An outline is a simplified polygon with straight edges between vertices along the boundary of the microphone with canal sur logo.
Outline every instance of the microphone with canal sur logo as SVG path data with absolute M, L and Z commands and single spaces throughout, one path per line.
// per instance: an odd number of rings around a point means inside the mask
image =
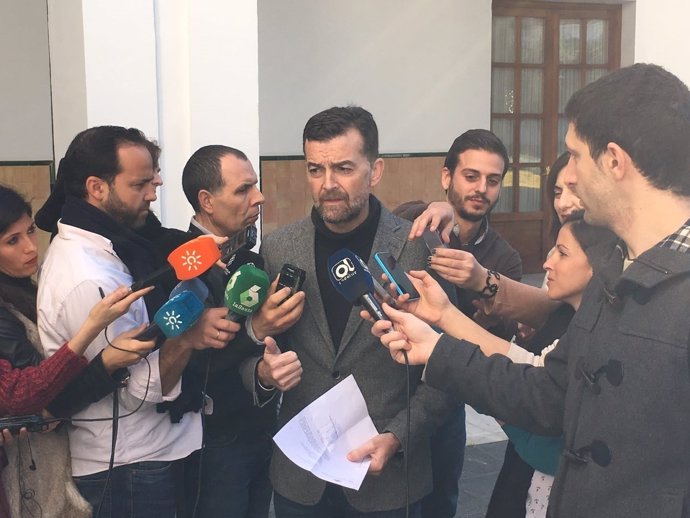
M 211 268 L 221 257 L 221 252 L 211 236 L 199 236 L 179 246 L 170 253 L 167 259 L 168 263 L 144 278 L 134 282 L 131 287 L 132 291 L 136 291 L 152 284 L 160 277 L 173 270 L 178 280 L 188 280 L 199 276 Z
M 182 291 L 168 300 L 156 313 L 154 317 L 154 322 L 133 338 L 143 341 L 151 340 L 158 337 L 161 333 L 170 338 L 178 336 L 194 325 L 201 316 L 204 310 L 205 306 L 196 294 L 191 291 Z

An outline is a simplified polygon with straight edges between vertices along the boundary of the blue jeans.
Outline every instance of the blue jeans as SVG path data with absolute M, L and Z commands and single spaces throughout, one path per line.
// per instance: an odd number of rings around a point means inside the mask
M 204 518 L 268 518 L 272 489 L 269 478 L 269 469 L 272 450 L 272 440 L 266 433 L 252 437 L 239 438 L 235 436 L 214 440 L 208 440 L 201 458 L 201 484 L 199 484 L 199 467 L 200 451 L 195 452 L 185 460 L 185 495 L 187 510 L 187 517 Z M 195 515 L 194 510 L 198 495 L 198 502 Z
M 326 489 L 321 499 L 316 505 L 310 506 L 297 503 L 286 498 L 275 492 L 273 493 L 276 518 L 357 518 L 361 517 L 372 518 L 406 518 L 405 507 L 388 511 L 370 512 L 361 512 L 350 506 L 346 499 L 341 487 L 331 484 L 327 484 Z M 421 518 L 420 502 L 410 504 L 410 518 Z
M 73 478 L 80 493 L 93 507 L 94 518 L 171 518 L 175 518 L 175 492 L 172 462 L 162 461 L 146 461 L 116 467 L 112 470 L 107 491 L 103 494 L 104 487 L 108 476 L 108 471 Z
M 422 499 L 422 518 L 453 518 L 456 514 L 459 493 L 458 485 L 464 462 L 464 455 L 466 439 L 465 414 L 465 404 L 456 407 L 432 437 L 431 443 L 433 489 L 431 493 Z

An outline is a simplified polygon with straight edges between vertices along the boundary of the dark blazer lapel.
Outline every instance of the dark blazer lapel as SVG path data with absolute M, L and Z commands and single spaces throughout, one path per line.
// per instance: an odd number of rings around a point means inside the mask
M 378 228 L 375 236 L 369 260 L 367 264 L 372 276 L 380 283 L 382 271 L 374 257 L 375 252 L 381 252 L 388 251 L 398 260 L 407 238 L 407 234 L 403 230 L 396 217 L 382 206 Z M 337 357 L 339 357 L 351 341 L 364 320 L 359 316 L 360 307 L 354 307 L 348 320 L 339 349 Z
M 321 334 L 323 339 L 328 346 L 319 350 L 327 351 L 334 356 L 335 347 L 329 329 L 319 290 L 318 281 L 316 277 L 314 246 L 314 238 L 315 234 L 314 227 L 310 218 L 306 218 L 301 226 L 299 234 L 293 237 L 295 246 L 299 260 L 297 266 L 304 269 L 306 272 L 305 282 L 303 286 L 306 295 L 305 306 L 305 314 L 301 318 L 303 319 L 308 316 L 312 318 L 315 326 Z

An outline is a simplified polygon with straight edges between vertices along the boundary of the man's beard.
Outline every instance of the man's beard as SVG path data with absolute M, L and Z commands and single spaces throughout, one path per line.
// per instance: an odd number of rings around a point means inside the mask
M 350 199 L 346 193 L 336 190 L 334 190 L 325 194 L 319 198 L 319 204 L 316 208 L 323 221 L 330 224 L 340 224 L 350 222 L 356 219 L 368 205 L 369 193 Z M 325 207 L 322 202 L 329 200 L 339 200 L 344 203 L 344 206 L 331 206 Z
M 490 201 L 484 195 L 478 194 L 461 198 L 453 188 L 452 182 L 448 189 L 447 198 L 448 201 L 462 220 L 472 222 L 476 222 L 480 221 L 491 212 L 495 204 L 492 205 Z M 479 212 L 470 212 L 465 209 L 465 202 L 477 197 L 481 197 L 486 203 L 486 210 Z
M 120 224 L 131 229 L 136 229 L 144 226 L 146 220 L 147 212 L 134 213 L 131 209 L 123 203 L 116 193 L 114 189 L 110 189 L 108 198 L 104 204 L 104 211 Z

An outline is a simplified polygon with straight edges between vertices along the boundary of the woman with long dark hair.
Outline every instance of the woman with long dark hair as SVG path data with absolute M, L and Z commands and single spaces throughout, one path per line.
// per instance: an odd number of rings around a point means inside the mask
M 153 346 L 153 341 L 142 342 L 133 338 L 140 329 L 134 329 L 115 338 L 99 357 L 88 364 L 82 355 L 92 341 L 113 321 L 126 312 L 130 304 L 150 290 L 146 289 L 133 293 L 126 287 L 122 287 L 102 299 L 91 311 L 78 333 L 55 354 L 44 361 L 37 329 L 36 285 L 32 278 L 38 269 L 37 237 L 30 204 L 12 188 L 0 186 L 0 416 L 38 414 L 79 376 L 99 377 L 112 374 L 140 360 Z M 0 518 L 23 516 L 90 517 L 90 507 L 78 494 L 71 478 L 67 437 L 63 431 L 44 434 L 31 434 L 8 442 L 1 453 L 7 465 L 2 474 L 3 487 L 0 491 Z

